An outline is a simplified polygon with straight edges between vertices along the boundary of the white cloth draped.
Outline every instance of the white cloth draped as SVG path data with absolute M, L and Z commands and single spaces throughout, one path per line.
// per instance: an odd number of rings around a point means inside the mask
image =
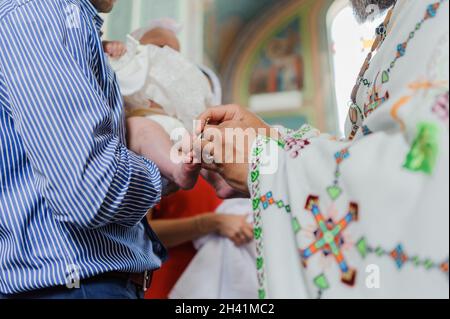
M 257 294 L 256 260 L 255 243 L 253 242 L 238 248 L 228 239 L 215 235 L 210 235 L 195 241 L 194 246 L 199 250 L 197 254 L 170 294 L 170 299 L 257 299 Z M 252 209 L 249 200 L 241 199 L 228 200 L 218 207 L 217 212 L 222 214 L 249 215 Z

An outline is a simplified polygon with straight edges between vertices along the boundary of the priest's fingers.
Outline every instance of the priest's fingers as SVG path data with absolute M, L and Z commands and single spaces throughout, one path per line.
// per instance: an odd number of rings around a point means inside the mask
M 200 123 L 196 129 L 196 134 L 201 134 L 208 123 L 217 125 L 222 123 L 226 121 L 235 120 L 237 115 L 240 111 L 241 107 L 237 105 L 225 105 L 223 106 L 219 106 L 207 109 L 198 119 Z

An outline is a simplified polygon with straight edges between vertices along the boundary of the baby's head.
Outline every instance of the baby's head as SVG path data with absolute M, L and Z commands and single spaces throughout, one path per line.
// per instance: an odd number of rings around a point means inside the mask
M 151 44 L 156 46 L 163 47 L 167 46 L 179 52 L 180 50 L 180 43 L 178 39 L 176 34 L 171 30 L 162 27 L 158 27 L 148 31 L 144 34 L 140 40 L 141 45 L 147 45 Z
M 171 48 L 176 51 L 180 52 L 180 43 L 177 36 L 182 28 L 180 24 L 174 20 L 170 18 L 164 18 L 151 21 L 148 26 L 134 31 L 131 35 L 136 39 L 143 45 L 154 45 L 159 47 L 163 47 L 167 46 Z

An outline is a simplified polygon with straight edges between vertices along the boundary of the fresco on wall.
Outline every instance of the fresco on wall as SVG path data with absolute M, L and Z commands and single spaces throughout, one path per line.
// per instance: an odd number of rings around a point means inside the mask
M 225 103 L 237 103 L 248 107 L 270 123 L 281 124 L 296 129 L 306 122 L 326 131 L 335 131 L 337 126 L 335 120 L 336 108 L 332 90 L 330 74 L 332 53 L 329 45 L 326 18 L 330 6 L 335 0 L 284 0 L 271 3 L 265 1 L 266 7 L 259 8 L 260 12 L 249 21 L 239 31 L 226 54 L 219 59 L 214 53 L 209 57 L 214 61 L 223 81 Z M 215 23 L 209 22 L 207 28 Z M 207 52 L 215 53 L 214 49 Z
M 297 17 L 284 28 L 279 31 L 271 38 L 267 42 L 260 50 L 257 54 L 257 61 L 252 72 L 249 90 L 250 94 L 257 94 L 296 91 L 302 91 L 304 84 L 304 70 L 302 53 L 301 49 L 300 22 L 300 18 Z

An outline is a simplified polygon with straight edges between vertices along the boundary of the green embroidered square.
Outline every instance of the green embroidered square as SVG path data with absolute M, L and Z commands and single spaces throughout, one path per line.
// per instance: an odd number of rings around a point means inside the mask
M 292 221 L 294 231 L 296 234 L 300 232 L 301 230 L 301 226 L 297 218 L 293 218 Z
M 259 299 L 262 300 L 266 298 L 266 292 L 262 289 L 261 289 L 258 291 Z
M 433 261 L 432 261 L 428 259 L 426 261 L 425 259 L 424 265 L 425 269 L 429 270 L 434 267 L 434 265 Z
M 277 140 L 277 143 L 280 148 L 284 149 L 286 145 L 286 143 L 282 140 Z
M 254 229 L 254 233 L 255 237 L 256 240 L 260 240 L 262 235 L 262 229 L 258 227 Z
M 320 275 L 314 279 L 314 284 L 321 290 L 325 290 L 329 288 L 330 286 L 328 281 L 325 275 L 321 274 L 323 275 Z
M 377 247 L 375 251 L 376 255 L 379 256 L 383 256 L 385 253 L 384 249 L 380 248 L 382 247 Z
M 253 155 L 254 157 L 258 157 L 263 151 L 263 147 L 262 146 L 258 146 L 258 145 L 254 147 L 253 151 Z
M 255 183 L 258 179 L 260 175 L 260 171 L 258 170 L 254 170 L 256 171 L 252 171 L 251 174 L 251 179 L 252 183 Z
M 356 246 L 359 252 L 363 259 L 366 258 L 366 257 L 368 253 L 368 247 L 366 239 L 363 237 L 357 242 Z
M 418 123 L 418 133 L 410 151 L 407 156 L 404 166 L 404 168 L 414 172 L 422 172 L 431 175 L 433 171 L 437 161 L 439 149 L 439 128 L 434 123 Z
M 412 261 L 415 266 L 419 266 L 421 263 L 420 258 L 417 256 L 416 256 L 411 259 Z
M 252 201 L 253 209 L 253 210 L 257 210 L 259 206 L 260 202 L 260 199 L 257 198 Z
M 257 259 L 257 270 L 261 270 L 263 268 L 264 264 L 264 259 L 260 257 L 258 258 Z

